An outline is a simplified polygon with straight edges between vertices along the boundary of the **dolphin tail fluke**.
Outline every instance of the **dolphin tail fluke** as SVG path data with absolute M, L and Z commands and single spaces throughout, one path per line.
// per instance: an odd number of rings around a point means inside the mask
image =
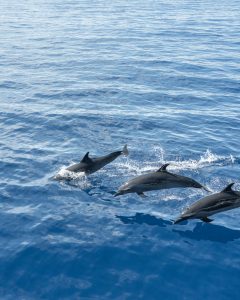
M 123 155 L 128 156 L 129 154 L 129 152 L 126 144 L 123 148 L 122 153 Z

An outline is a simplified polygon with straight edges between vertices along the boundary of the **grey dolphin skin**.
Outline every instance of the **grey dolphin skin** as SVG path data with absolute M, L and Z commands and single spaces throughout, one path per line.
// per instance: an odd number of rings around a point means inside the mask
M 67 168 L 66 169 L 66 170 L 77 173 L 78 172 L 84 172 L 86 175 L 91 174 L 97 171 L 102 168 L 106 165 L 113 161 L 119 156 L 123 154 L 123 155 L 127 156 L 128 152 L 127 145 L 125 145 L 122 151 L 116 151 L 109 154 L 105 156 L 94 158 L 90 158 L 89 156 L 89 152 L 87 152 L 80 162 L 72 165 Z
M 158 171 L 143 175 L 134 178 L 130 180 L 121 186 L 115 195 L 116 196 L 125 194 L 130 193 L 136 193 L 140 196 L 145 197 L 144 192 L 155 190 L 174 188 L 183 187 L 188 187 L 201 188 L 208 191 L 204 186 L 192 179 L 184 176 L 173 174 L 167 171 L 167 166 L 170 164 L 164 164 Z
M 210 222 L 214 220 L 210 219 L 209 220 L 209 216 L 221 212 L 229 210 L 240 207 L 240 192 L 232 190 L 233 183 L 231 183 L 219 193 L 213 194 L 203 198 L 191 205 L 174 223 L 175 224 L 188 219 L 199 219 L 205 222 Z

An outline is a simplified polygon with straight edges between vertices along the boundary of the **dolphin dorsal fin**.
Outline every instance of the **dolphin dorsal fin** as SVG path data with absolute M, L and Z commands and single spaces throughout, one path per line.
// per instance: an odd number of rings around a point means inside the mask
M 161 168 L 156 172 L 161 172 L 168 171 L 166 170 L 169 165 L 169 163 L 162 165 Z
M 87 152 L 82 159 L 81 162 L 88 163 L 92 162 L 91 158 L 89 158 L 89 152 Z
M 232 183 L 228 185 L 220 192 L 235 192 L 232 190 L 232 186 L 235 184 L 233 183 Z

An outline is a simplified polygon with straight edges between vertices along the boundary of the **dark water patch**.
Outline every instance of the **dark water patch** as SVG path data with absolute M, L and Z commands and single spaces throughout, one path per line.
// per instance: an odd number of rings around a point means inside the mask
M 172 224 L 172 222 L 170 221 L 166 221 L 162 219 L 146 214 L 142 213 L 136 213 L 136 215 L 134 216 L 118 216 L 117 214 L 116 218 L 120 219 L 124 224 L 135 224 L 133 223 L 141 224 L 145 224 L 153 226 L 165 227 Z
M 198 222 L 195 227 L 192 231 L 190 230 L 183 231 L 174 229 L 173 231 L 176 232 L 183 237 L 186 238 L 200 241 L 201 240 L 208 240 L 213 242 L 217 242 L 224 243 L 230 242 L 240 238 L 240 230 L 236 230 L 227 228 L 223 226 L 212 224 L 205 224 Z

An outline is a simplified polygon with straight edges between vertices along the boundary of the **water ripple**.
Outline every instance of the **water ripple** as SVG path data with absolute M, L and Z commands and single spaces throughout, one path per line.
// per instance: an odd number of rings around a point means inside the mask
M 235 182 L 235 189 L 240 189 L 239 122 L 239 94 L 240 88 L 239 65 L 239 0 L 220 1 L 153 1 L 80 1 L 73 0 L 61 1 L 16 1 L 1 2 L 0 40 L 1 91 L 0 108 L 0 230 L 0 299 L 17 299 L 151 299 L 239 299 L 239 209 L 216 215 L 213 224 L 203 224 L 198 220 L 175 226 L 172 222 L 186 207 L 207 194 L 193 189 L 175 189 L 149 192 L 146 200 L 132 194 L 114 199 L 113 195 L 120 185 L 132 177 L 156 170 L 164 163 L 170 163 L 169 171 L 192 177 L 217 192 L 231 182 Z M 100 156 L 122 148 L 126 143 L 129 147 L 130 154 L 128 158 L 121 157 L 98 172 L 88 176 L 66 172 L 66 167 L 80 160 L 88 150 L 92 156 Z M 58 173 L 64 178 L 59 182 L 52 180 Z

